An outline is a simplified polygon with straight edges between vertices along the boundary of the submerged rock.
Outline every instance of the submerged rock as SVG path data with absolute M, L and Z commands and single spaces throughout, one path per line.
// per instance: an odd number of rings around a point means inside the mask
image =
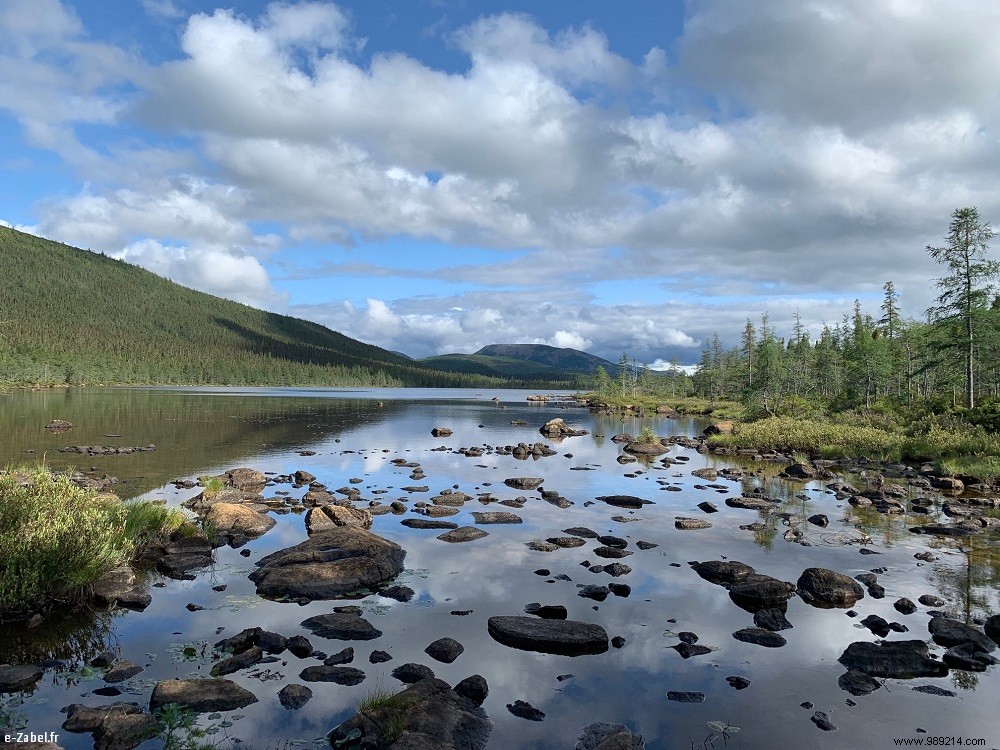
M 315 534 L 308 540 L 298 545 L 269 555 L 258 562 L 258 568 L 248 576 L 257 586 L 257 593 L 262 596 L 279 599 L 331 599 L 357 595 L 358 590 L 376 590 L 380 584 L 402 573 L 405 552 L 400 546 L 361 528 L 351 527 L 339 527 Z
M 466 526 L 453 529 L 437 536 L 439 540 L 451 543 L 460 543 L 478 540 L 489 535 L 488 532 L 484 531 L 473 526 Z
M 150 701 L 150 709 L 154 711 L 168 704 L 174 703 L 197 713 L 205 713 L 217 711 L 227 711 L 243 708 L 258 701 L 256 697 L 249 691 L 227 679 L 195 679 L 166 680 L 159 682 L 154 687 Z
M 522 616 L 495 616 L 488 619 L 488 631 L 493 638 L 504 645 L 523 650 L 572 656 L 602 653 L 608 650 L 608 634 L 600 625 L 568 620 L 548 620 Z
M 381 750 L 388 747 L 429 748 L 436 750 L 482 750 L 486 745 L 494 725 L 480 706 L 454 690 L 444 681 L 434 678 L 426 678 L 364 712 L 360 712 L 327 734 L 329 745 L 335 748 L 349 747 L 364 750 Z

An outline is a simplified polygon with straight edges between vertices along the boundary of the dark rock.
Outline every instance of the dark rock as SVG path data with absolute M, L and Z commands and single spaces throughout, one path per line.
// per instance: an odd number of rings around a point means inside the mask
M 517 700 L 512 704 L 507 704 L 507 708 L 511 714 L 520 718 L 532 721 L 542 721 L 546 715 L 543 712 L 535 708 L 528 703 L 522 700 Z
M 600 496 L 595 499 L 615 507 L 634 509 L 638 509 L 647 504 L 652 504 L 652 501 L 642 499 L 638 497 L 627 495 L 613 495 L 609 496 Z
M 792 624 L 787 619 L 783 611 L 773 608 L 759 610 L 754 613 L 754 622 L 757 627 L 772 631 L 779 631 L 792 628 Z
M 287 640 L 287 649 L 294 655 L 300 658 L 307 658 L 314 650 L 310 641 L 305 636 L 297 635 Z
M 996 643 L 1000 644 L 1000 613 L 987 618 L 984 625 L 985 634 L 991 638 Z
M 341 612 L 327 614 L 310 617 L 300 624 L 318 637 L 340 640 L 371 640 L 381 636 L 382 632 L 374 627 L 369 621 L 359 615 Z
M 784 637 L 775 632 L 761 628 L 755 627 L 742 629 L 733 633 L 733 637 L 740 641 L 770 648 L 777 648 L 786 645 L 787 642 Z
M 726 680 L 728 684 L 737 690 L 741 690 L 745 689 L 751 685 L 751 681 L 744 677 L 740 676 L 727 676 Z
M 286 710 L 296 710 L 304 706 L 311 698 L 313 694 L 311 689 L 305 686 L 297 684 L 289 684 L 282 688 L 278 693 L 278 697 L 281 704 Z
M 355 655 L 355 651 L 353 647 L 347 647 L 339 652 L 327 657 L 324 661 L 324 666 L 333 666 L 347 664 L 353 662 Z
M 486 679 L 480 675 L 476 674 L 463 679 L 454 687 L 454 691 L 459 695 L 467 699 L 476 705 L 480 707 L 488 696 L 489 691 Z
M 374 650 L 369 657 L 369 662 L 373 664 L 382 663 L 391 661 L 393 657 L 387 652 L 379 650 Z
M 248 649 L 223 660 L 214 665 L 211 671 L 211 676 L 216 677 L 226 675 L 257 664 L 263 659 L 263 650 L 256 645 Z
M 998 663 L 997 659 L 979 649 L 977 644 L 970 642 L 966 642 L 949 648 L 942 657 L 944 662 L 953 669 L 981 672 Z
M 875 614 L 871 614 L 861 620 L 861 624 L 870 630 L 874 634 L 880 637 L 886 637 L 890 631 L 889 623 L 883 618 Z
M 593 551 L 596 556 L 606 559 L 620 559 L 634 554 L 628 550 L 611 547 L 603 546 L 597 548 Z
M 533 540 L 525 543 L 525 546 L 534 551 L 545 552 L 552 552 L 561 548 L 557 545 L 550 542 L 538 540 Z
M 928 646 L 924 641 L 916 640 L 907 641 L 891 641 L 878 644 L 867 642 L 855 642 L 849 645 L 839 658 L 840 663 L 849 669 L 854 669 L 874 677 L 906 678 L 921 677 L 940 677 L 948 674 L 948 666 L 930 658 Z
M 824 514 L 816 514 L 809 517 L 808 521 L 816 526 L 824 528 L 828 526 L 829 522 L 828 517 Z
M 451 429 L 444 427 L 436 427 L 431 430 L 432 436 L 437 437 L 445 437 L 450 436 L 454 433 Z
M 484 525 L 491 524 L 521 524 L 524 520 L 515 513 L 494 511 L 492 512 L 473 512 L 472 515 L 475 523 Z
M 618 562 L 602 566 L 600 570 L 614 577 L 619 577 L 628 574 L 633 570 L 627 565 Z
M 381 589 L 377 592 L 379 596 L 391 599 L 403 603 L 410 602 L 415 595 L 415 591 L 411 588 L 407 586 L 395 585 L 384 589 Z
M 702 578 L 716 584 L 722 585 L 733 584 L 755 573 L 753 568 L 739 561 L 719 561 L 715 560 L 692 564 L 694 571 Z
M 957 693 L 946 689 L 941 688 L 935 685 L 919 685 L 912 688 L 913 691 L 943 697 L 957 697 Z
M 573 536 L 561 536 L 557 537 L 548 537 L 545 541 L 558 547 L 571 549 L 580 547 L 585 544 L 585 540 L 581 538 Z
M 937 616 L 931 619 L 928 624 L 928 629 L 935 643 L 947 647 L 957 646 L 968 642 L 974 644 L 975 648 L 984 653 L 989 653 L 996 649 L 996 643 L 983 632 L 972 626 L 945 617 Z
M 599 535 L 590 529 L 585 527 L 571 527 L 573 528 L 564 529 L 562 533 L 585 538 L 596 539 Z
M 691 658 L 693 656 L 704 655 L 712 652 L 711 648 L 699 644 L 684 642 L 682 642 L 672 647 L 685 659 Z
M 769 500 L 753 497 L 730 497 L 725 500 L 726 505 L 733 508 L 752 510 L 765 512 L 769 512 L 775 508 L 776 504 Z
M 473 526 L 466 526 L 454 529 L 438 536 L 436 538 L 443 541 L 451 543 L 462 543 L 477 540 L 489 536 L 488 532 L 484 531 Z
M 701 519 L 682 517 L 676 517 L 674 524 L 675 528 L 679 530 L 695 530 L 711 528 L 712 524 Z
M 532 490 L 537 488 L 544 482 L 544 478 L 530 477 L 512 477 L 504 480 L 505 485 L 518 490 Z
M 354 747 L 348 738 L 362 736 L 365 750 L 387 747 L 401 737 L 405 738 L 405 747 L 441 750 L 483 750 L 490 736 L 492 724 L 482 708 L 453 690 L 442 680 L 428 678 L 410 686 L 395 698 L 365 712 L 357 714 L 330 732 L 327 738 L 330 745 L 337 748 Z
M 635 734 L 623 725 L 601 722 L 589 725 L 583 731 L 577 742 L 575 750 L 644 750 L 645 746 L 643 736 Z
M 912 614 L 917 611 L 916 605 L 910 600 L 904 597 L 894 602 L 893 607 L 899 612 L 906 615 Z
M 608 650 L 608 637 L 604 628 L 599 625 L 567 620 L 546 620 L 521 616 L 495 616 L 488 619 L 488 631 L 493 638 L 504 645 L 523 650 L 574 656 L 578 655 L 602 653 Z
M 703 501 L 698 503 L 697 507 L 706 513 L 714 513 L 718 512 L 718 507 L 710 501 Z
M 145 668 L 129 660 L 118 660 L 111 665 L 105 674 L 104 679 L 106 683 L 116 683 L 124 681 L 141 673 Z
M 464 646 L 453 638 L 447 637 L 443 637 L 432 642 L 424 651 L 432 658 L 440 662 L 449 664 L 455 661 L 464 651 Z
M 850 670 L 838 678 L 838 684 L 840 688 L 855 696 L 867 695 L 877 690 L 882 686 L 880 682 L 867 674 L 856 670 Z
M 802 599 L 816 607 L 831 608 L 835 607 L 848 608 L 854 605 L 858 599 L 863 598 L 864 593 L 857 581 L 845 575 L 823 568 L 808 568 L 802 573 L 797 582 L 797 587 Z
M 704 693 L 696 691 L 668 691 L 667 696 L 667 700 L 682 703 L 702 703 L 705 701 L 705 697 Z
M 620 636 L 615 636 L 610 640 L 611 645 L 616 649 L 621 649 L 626 645 L 627 641 L 624 637 Z
M 754 611 L 761 609 L 775 607 L 787 601 L 795 592 L 795 585 L 789 582 L 779 580 L 766 575 L 754 573 L 744 577 L 729 586 L 730 597 L 740 606 Z
M 303 669 L 299 676 L 303 680 L 309 682 L 330 682 L 347 686 L 356 685 L 365 680 L 366 674 L 361 670 L 353 667 L 334 665 L 330 666 L 321 665 L 319 666 L 311 666 Z
M 28 691 L 33 690 L 36 684 L 44 675 L 44 671 L 33 665 L 14 666 L 8 665 L 0 665 L 0 694 Z
M 819 728 L 824 731 L 836 731 L 837 727 L 830 720 L 828 715 L 825 712 L 817 711 L 810 717 L 813 723 Z
M 434 678 L 434 672 L 428 667 L 424 665 L 413 663 L 406 663 L 394 669 L 391 673 L 392 677 L 404 683 L 410 684 L 419 682 L 425 679 Z
M 627 584 L 613 582 L 608 584 L 609 591 L 616 596 L 621 597 L 628 597 L 631 593 L 631 587 Z
M 578 592 L 578 596 L 595 600 L 600 602 L 605 600 L 611 591 L 608 587 L 600 585 L 589 584 L 581 587 Z
M 228 679 L 196 679 L 165 680 L 157 683 L 153 690 L 150 702 L 150 710 L 155 711 L 170 703 L 174 703 L 198 713 L 235 710 L 257 702 L 257 698 L 252 693 Z
M 918 602 L 924 606 L 933 607 L 943 607 L 947 604 L 945 600 L 933 595 L 923 595 L 918 598 Z
M 131 750 L 146 740 L 156 736 L 161 730 L 160 724 L 153 715 L 144 711 L 138 704 L 118 702 L 97 707 L 90 707 L 79 704 L 72 704 L 61 710 L 68 715 L 62 726 L 65 730 L 75 733 L 92 733 L 95 749 L 104 750 Z M 40 748 L 58 747 L 54 745 L 39 745 Z M 29 747 L 29 744 L 18 744 L 14 747 Z
M 248 577 L 257 584 L 257 593 L 262 596 L 281 599 L 329 599 L 342 597 L 362 589 L 377 589 L 381 584 L 402 573 L 405 552 L 400 546 L 358 527 L 338 527 L 314 535 L 299 545 L 268 555 L 257 563 L 258 568 Z
M 531 603 L 524 606 L 524 613 L 545 619 L 566 620 L 568 613 L 566 607 L 561 605 L 542 605 L 538 603 Z
M 439 530 L 458 529 L 458 524 L 450 521 L 414 518 L 408 518 L 401 521 L 400 524 L 410 528 L 418 529 Z

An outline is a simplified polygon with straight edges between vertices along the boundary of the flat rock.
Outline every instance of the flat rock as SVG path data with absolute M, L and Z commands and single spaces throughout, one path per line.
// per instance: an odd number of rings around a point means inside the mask
M 258 538 L 275 526 L 275 520 L 269 516 L 243 504 L 225 503 L 215 503 L 208 509 L 203 518 L 203 523 L 212 525 L 220 539 L 224 539 L 230 546 L 239 546 L 250 540 Z
M 488 632 L 496 640 L 504 645 L 523 650 L 572 656 L 602 653 L 608 650 L 608 636 L 604 628 L 599 625 L 569 620 L 547 620 L 521 616 L 495 616 L 488 619 Z
M 368 510 L 342 505 L 335 505 L 331 504 L 312 508 L 307 512 L 305 520 L 307 531 L 310 535 L 340 527 L 355 527 L 365 529 L 370 529 L 372 525 L 372 514 Z
M 612 495 L 608 496 L 600 496 L 595 499 L 615 507 L 634 509 L 638 509 L 647 504 L 653 504 L 653 501 L 643 499 L 635 496 L 627 495 Z
M 742 629 L 733 633 L 733 637 L 737 640 L 769 648 L 776 648 L 784 646 L 787 642 L 784 637 L 777 633 L 763 628 L 753 627 Z
M 539 540 L 533 540 L 525 543 L 528 548 L 534 551 L 545 552 L 552 552 L 561 548 L 557 545 L 550 542 Z
M 849 669 L 853 669 L 875 677 L 905 678 L 924 677 L 941 677 L 947 675 L 949 670 L 947 665 L 930 658 L 928 646 L 924 641 L 915 640 L 889 641 L 879 644 L 863 641 L 851 643 L 839 658 L 840 663 Z
M 486 531 L 477 528 L 473 526 L 466 526 L 453 529 L 437 536 L 439 540 L 451 543 L 460 543 L 478 540 L 489 535 Z
M 95 707 L 73 704 L 61 709 L 68 716 L 61 726 L 67 731 L 75 733 L 91 733 L 94 740 L 94 747 L 103 750 L 129 750 L 160 733 L 160 725 L 152 714 L 144 711 L 138 704 L 117 702 L 112 704 Z M 16 743 L 12 747 L 59 747 L 54 745 Z
M 258 701 L 253 694 L 230 680 L 224 679 L 196 679 L 167 680 L 156 683 L 150 701 L 150 710 L 154 711 L 168 704 L 174 703 L 197 713 L 220 712 L 243 708 Z
M 368 620 L 359 615 L 346 612 L 336 612 L 314 616 L 303 621 L 301 625 L 315 635 L 324 638 L 338 640 L 371 640 L 381 636 L 382 632 L 374 627 Z
M 989 667 L 997 664 L 998 660 L 978 648 L 977 644 L 970 642 L 966 642 L 959 645 L 951 647 L 943 655 L 942 659 L 950 668 L 970 671 L 983 672 Z
M 332 747 L 351 747 L 349 737 L 360 736 L 364 738 L 364 750 L 374 750 L 392 746 L 409 748 L 413 750 L 483 750 L 488 742 L 493 726 L 482 707 L 450 688 L 449 684 L 439 679 L 427 678 L 412 685 L 394 697 L 365 712 L 360 712 L 330 732 L 326 739 Z M 396 742 L 402 737 L 406 742 Z
M 855 670 L 849 670 L 838 678 L 838 684 L 840 688 L 855 696 L 860 696 L 867 695 L 882 687 L 879 681 L 865 673 Z
M 401 525 L 411 528 L 417 529 L 440 530 L 457 529 L 459 524 L 449 521 L 418 518 L 408 518 L 401 521 Z
M 698 691 L 668 691 L 667 698 L 670 701 L 684 703 L 704 703 L 705 699 L 705 694 Z
M 567 619 L 568 613 L 566 607 L 562 605 L 542 605 L 538 603 L 530 603 L 524 607 L 524 613 L 544 619 L 564 620 Z
M 560 536 L 558 537 L 550 537 L 545 540 L 547 543 L 555 545 L 562 548 L 577 548 L 582 546 L 586 543 L 584 539 L 574 536 Z
M 620 559 L 632 555 L 632 551 L 615 547 L 601 546 L 593 550 L 593 553 L 597 556 L 606 559 Z M 574 539 L 574 537 L 568 537 Z
M 590 539 L 596 539 L 599 535 L 594 531 L 585 527 L 572 527 L 563 530 L 564 534 Z
M 267 598 L 307 600 L 331 599 L 357 595 L 358 590 L 376 590 L 382 583 L 392 579 L 403 571 L 404 550 L 397 544 L 358 527 L 339 527 L 314 534 L 310 539 L 293 547 L 268 555 L 257 563 L 258 568 L 248 576 L 256 585 L 258 594 Z
M 776 632 L 787 629 L 791 629 L 793 626 L 786 618 L 784 612 L 777 608 L 761 609 L 754 613 L 754 622 L 757 627 Z
M 742 497 L 730 497 L 725 500 L 725 504 L 730 507 L 734 508 L 768 512 L 774 509 L 776 505 L 770 501 L 759 498 Z
M 950 648 L 966 643 L 973 643 L 976 649 L 985 653 L 989 653 L 996 649 L 996 643 L 983 632 L 972 626 L 946 617 L 934 616 L 928 623 L 928 630 L 936 644 Z
M 300 673 L 299 678 L 307 682 L 330 682 L 347 686 L 357 685 L 367 677 L 363 671 L 354 667 L 338 665 L 319 665 L 307 667 Z
M 472 515 L 475 523 L 483 525 L 494 524 L 521 524 L 524 520 L 516 514 L 508 512 L 494 511 L 490 512 L 473 512 Z
M 511 714 L 517 717 L 531 721 L 542 721 L 545 717 L 545 713 L 534 707 L 528 702 L 521 700 L 516 700 L 511 704 L 507 704 L 506 707 Z
M 106 683 L 112 684 L 124 681 L 141 673 L 145 668 L 129 660 L 116 660 L 108 669 L 105 674 L 104 679 Z
M 687 517 L 677 517 L 674 522 L 675 528 L 679 530 L 695 530 L 711 528 L 712 524 L 702 519 L 699 519 Z
M 256 645 L 246 650 L 222 660 L 212 667 L 211 674 L 214 677 L 230 674 L 251 666 L 258 664 L 263 658 L 263 650 Z
M 751 575 L 755 574 L 755 570 L 750 566 L 738 561 L 723 561 L 713 560 L 693 564 L 694 571 L 702 578 L 712 583 L 720 585 L 731 585 Z
M 532 477 L 512 477 L 504 480 L 504 484 L 512 488 L 520 490 L 532 490 L 537 488 L 544 482 L 544 478 Z
M 608 596 L 611 590 L 606 586 L 593 584 L 589 584 L 581 587 L 578 591 L 578 596 L 592 599 L 596 601 L 604 601 Z
M 919 685 L 912 688 L 913 691 L 920 692 L 926 694 L 944 697 L 957 697 L 957 693 L 953 691 L 941 688 L 935 685 Z
M 807 568 L 800 576 L 797 582 L 798 591 L 803 600 L 814 606 L 824 608 L 849 608 L 864 596 L 864 592 L 858 582 L 846 575 L 824 568 Z
M 36 684 L 44 676 L 44 671 L 40 668 L 33 665 L 14 666 L 8 665 L 0 665 L 0 694 L 27 691 L 33 690 Z

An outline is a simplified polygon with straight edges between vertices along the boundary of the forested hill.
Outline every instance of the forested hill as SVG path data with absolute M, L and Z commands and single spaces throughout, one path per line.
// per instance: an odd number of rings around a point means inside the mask
M 618 365 L 586 352 L 570 348 L 560 348 L 539 344 L 491 344 L 480 349 L 476 355 L 522 360 L 570 372 L 591 375 L 595 374 L 599 366 L 614 377 L 618 371 Z
M 498 386 L 512 384 L 502 379 L 434 370 L 411 359 L 350 338 L 315 323 L 268 312 L 186 288 L 128 263 L 0 226 L 0 382 L 11 384 L 160 384 L 392 386 Z

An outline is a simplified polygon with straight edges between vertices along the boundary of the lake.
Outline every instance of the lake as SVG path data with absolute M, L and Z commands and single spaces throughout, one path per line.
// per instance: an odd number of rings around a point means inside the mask
M 897 738 L 961 737 L 965 746 L 998 747 L 1000 668 L 929 679 L 887 679 L 870 695 L 854 696 L 838 687 L 839 657 L 851 642 L 878 640 L 860 621 L 872 613 L 907 627 L 885 640 L 929 639 L 927 605 L 906 616 L 892 606 L 901 597 L 940 596 L 964 620 L 1000 612 L 1000 565 L 995 538 L 948 539 L 909 533 L 925 516 L 890 516 L 850 505 L 820 483 L 777 479 L 780 464 L 733 461 L 674 445 L 666 456 L 684 461 L 663 466 L 661 458 L 620 465 L 615 433 L 652 428 L 659 436 L 699 436 L 708 423 L 690 418 L 629 418 L 595 414 L 564 401 L 527 402 L 528 391 L 223 389 L 148 388 L 21 391 L 0 395 L 0 458 L 6 465 L 43 460 L 53 469 L 78 468 L 121 478 L 114 490 L 124 498 L 162 499 L 176 505 L 201 492 L 170 484 L 244 466 L 279 475 L 305 469 L 332 490 L 347 484 L 362 491 L 357 507 L 403 500 L 410 512 L 375 516 L 371 531 L 404 547 L 406 570 L 398 581 L 416 591 L 408 604 L 373 595 L 356 601 L 383 636 L 350 644 L 309 636 L 315 647 L 330 655 L 351 644 L 367 679 L 353 687 L 311 682 L 314 698 L 298 711 L 282 709 L 275 694 L 318 660 L 291 656 L 228 676 L 254 693 L 260 702 L 201 724 L 225 724 L 212 739 L 222 747 L 326 746 L 325 733 L 353 715 L 361 699 L 378 687 L 401 689 L 389 672 L 406 661 L 424 664 L 452 685 L 473 673 L 485 676 L 490 690 L 483 707 L 495 724 L 488 747 L 502 750 L 572 748 L 583 727 L 595 721 L 621 722 L 646 738 L 646 748 L 889 748 Z M 239 550 L 219 548 L 215 565 L 188 582 L 150 575 L 151 605 L 144 611 L 56 617 L 34 631 L 15 625 L 0 630 L 0 664 L 65 659 L 28 697 L 0 696 L 0 716 L 35 733 L 57 732 L 62 748 L 92 748 L 91 735 L 64 732 L 60 708 L 76 702 L 96 706 L 127 699 L 146 706 L 156 680 L 209 674 L 210 645 L 249 626 L 308 636 L 299 623 L 345 602 L 279 603 L 259 598 L 247 576 L 262 557 L 307 539 L 302 514 L 275 514 L 276 527 Z M 852 610 L 815 608 L 796 596 L 787 603 L 786 645 L 772 649 L 734 639 L 733 632 L 755 624 L 722 587 L 697 576 L 690 561 L 735 560 L 792 583 L 808 567 L 828 568 L 852 576 L 875 570 L 886 597 L 860 599 Z M 492 640 L 486 622 L 493 615 L 518 615 L 531 602 L 567 607 L 569 619 L 599 624 L 626 643 L 603 654 L 572 657 L 515 650 Z M 474 497 L 449 520 L 474 526 L 471 511 L 503 509 L 523 517 L 522 525 L 485 525 L 486 538 L 453 545 L 435 538 L 441 532 L 406 528 L 414 504 L 446 489 L 460 490 Z M 559 536 L 573 526 L 627 539 L 631 572 L 616 579 L 581 564 L 614 562 L 593 556 L 597 542 L 550 552 L 531 551 L 524 542 Z M 92 693 L 104 685 L 100 672 L 82 666 L 107 648 L 147 668 L 111 698 Z M 505 478 L 535 476 L 573 504 L 562 509 L 531 492 L 510 489 Z M 108 457 L 60 452 L 66 445 L 153 445 L 153 451 Z M 724 499 L 759 489 L 781 502 L 769 514 L 726 506 Z M 445 635 L 460 641 L 466 651 L 449 665 L 432 660 L 423 649 Z M 541 441 L 557 454 L 523 461 L 491 448 Z M 598 601 L 578 596 L 579 585 L 627 583 L 631 594 Z M 543 439 L 538 427 L 555 416 L 590 434 L 558 440 Z M 710 652 L 685 659 L 674 649 L 680 632 L 693 632 Z M 638 496 L 654 503 L 629 512 L 594 500 L 615 493 Z M 743 469 L 743 479 L 706 481 L 690 473 L 701 467 Z M 505 706 L 522 699 L 546 714 L 540 723 L 517 718 Z M 678 516 L 708 520 L 712 528 L 679 531 L 673 523 Z M 700 691 L 703 703 L 669 702 L 667 691 Z M 488 492 L 497 500 L 527 496 L 520 510 L 475 499 Z M 427 477 L 415 483 L 394 458 L 419 463 Z M 826 712 L 837 730 L 823 732 L 810 719 L 816 711 Z M 43 428 L 52 419 L 70 420 L 75 428 L 57 435 Z M 371 665 L 367 658 L 374 649 L 390 652 L 393 661 Z M 913 691 L 922 684 L 954 692 L 954 698 Z M 830 518 L 826 529 L 803 520 L 820 512 Z M 745 677 L 751 686 L 736 691 L 725 678 Z M 267 486 L 300 498 L 307 488 Z M 720 510 L 708 515 L 697 507 L 706 499 Z M 456 450 L 479 446 L 483 455 L 467 457 Z M 412 484 L 429 485 L 427 494 L 401 490 Z M 448 438 L 430 435 L 439 426 L 454 431 Z M 935 494 L 931 517 L 937 519 L 941 498 Z M 931 551 L 931 563 L 913 556 Z

